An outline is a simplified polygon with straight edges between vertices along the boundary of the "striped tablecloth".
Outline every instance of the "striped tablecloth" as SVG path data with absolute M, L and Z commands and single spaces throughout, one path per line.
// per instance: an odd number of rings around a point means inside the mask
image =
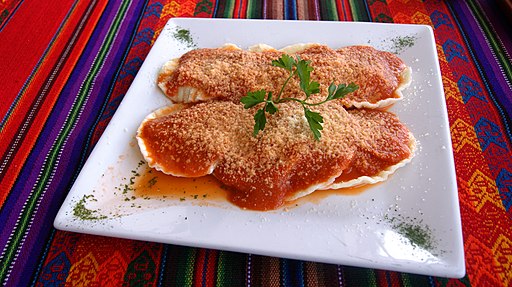
M 506 14 L 506 1 L 352 0 L 289 0 L 279 1 L 257 0 L 196 0 L 146 1 L 2 0 L 0 4 L 0 260 L 0 282 L 9 286 L 55 286 L 59 285 L 80 286 L 214 286 L 512 286 L 512 88 L 512 38 L 510 16 Z M 434 30 L 448 109 L 459 190 L 467 273 L 463 279 L 451 279 L 284 259 L 230 252 L 110 238 L 57 231 L 51 226 L 59 208 L 91 151 L 117 108 L 163 26 L 172 17 L 205 17 L 321 20 L 414 23 L 430 25 Z

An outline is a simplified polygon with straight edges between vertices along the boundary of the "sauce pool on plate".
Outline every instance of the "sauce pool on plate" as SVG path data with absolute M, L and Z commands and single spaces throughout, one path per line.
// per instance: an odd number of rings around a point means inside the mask
M 210 200 L 225 200 L 227 196 L 227 191 L 223 188 L 221 183 L 213 176 L 206 176 L 193 178 L 179 177 L 168 175 L 153 169 L 147 169 L 134 179 L 133 189 L 136 197 L 157 197 L 157 196 L 171 199 L 182 200 L 194 199 L 201 200 L 207 199 Z
M 223 202 L 228 201 L 234 204 L 231 195 L 233 192 L 224 186 L 221 182 L 211 175 L 193 178 L 179 177 L 168 175 L 153 169 L 146 169 L 136 177 L 132 186 L 135 196 L 140 197 L 156 197 L 179 201 L 190 201 L 204 205 L 207 205 L 209 201 Z M 360 194 L 374 185 L 364 185 L 356 187 L 326 190 L 318 190 L 310 194 L 303 198 L 287 203 L 284 207 L 291 207 L 308 202 L 318 204 L 324 199 L 332 195 L 340 195 L 351 196 Z

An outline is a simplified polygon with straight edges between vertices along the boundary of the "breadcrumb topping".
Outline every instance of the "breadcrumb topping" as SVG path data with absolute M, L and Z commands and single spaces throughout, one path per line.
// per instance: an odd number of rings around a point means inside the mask
M 265 210 L 278 208 L 285 202 L 308 194 L 318 189 L 344 187 L 363 178 L 369 178 L 373 181 L 383 180 L 397 168 L 404 165 L 414 156 L 415 140 L 405 125 L 401 123 L 396 115 L 382 110 L 366 109 L 384 107 L 402 98 L 401 90 L 410 83 L 410 69 L 394 54 L 377 50 L 369 46 L 351 46 L 335 50 L 320 44 L 300 44 L 278 50 L 266 45 L 257 45 L 246 51 L 232 45 L 214 49 L 196 49 L 168 62 L 161 70 L 157 80 L 159 87 L 175 104 L 157 111 L 148 116 L 139 127 L 137 138 L 141 151 L 150 166 L 174 176 L 195 177 L 212 174 L 233 191 L 231 201 L 242 208 Z M 284 52 L 312 62 L 311 80 L 320 82 L 320 94 L 310 97 L 309 102 L 322 101 L 331 82 L 342 84 L 356 83 L 360 89 L 342 99 L 311 107 L 312 111 L 320 113 L 324 121 L 321 141 L 314 140 L 301 105 L 293 102 L 279 103 L 279 112 L 267 116 L 266 128 L 253 138 L 254 116 L 258 107 L 245 109 L 239 100 L 251 91 L 265 90 L 277 94 L 288 76 L 288 71 L 271 65 L 271 61 L 280 57 Z M 285 89 L 282 97 L 298 97 L 302 94 L 298 81 L 294 76 Z
M 185 93 L 198 93 L 197 101 L 217 99 L 237 102 L 250 91 L 263 89 L 277 93 L 288 75 L 288 71 L 270 65 L 271 61 L 280 57 L 284 52 L 269 48 L 247 51 L 230 47 L 224 48 L 209 48 L 193 50 L 183 55 L 178 61 L 178 65 L 162 70 L 158 80 L 160 86 L 166 95 L 174 101 L 183 102 L 183 98 L 177 95 Z M 310 62 L 314 68 L 311 79 L 320 83 L 323 95 L 331 82 L 347 84 L 353 82 L 358 85 L 359 89 L 342 100 L 346 107 L 358 106 L 362 103 L 376 104 L 391 99 L 401 99 L 400 87 L 408 84 L 408 76 L 404 76 L 408 69 L 401 59 L 391 53 L 377 50 L 369 46 L 350 46 L 335 50 L 323 45 L 313 44 L 305 46 L 294 54 Z M 295 95 L 300 94 L 298 82 L 295 78 L 288 86 L 284 93 Z
M 246 110 L 242 105 L 228 101 L 213 101 L 191 105 L 176 105 L 170 113 L 160 112 L 157 117 L 145 120 L 139 129 L 138 137 L 146 153 L 146 158 L 150 165 L 168 174 L 191 177 L 205 175 L 211 173 L 227 186 L 234 190 L 233 200 L 240 206 L 255 209 L 275 209 L 290 199 L 329 185 L 348 168 L 356 169 L 361 174 L 372 175 L 382 168 L 397 163 L 410 156 L 412 152 L 409 146 L 409 131 L 394 114 L 384 111 L 361 109 L 347 111 L 340 102 L 335 101 L 314 107 L 314 111 L 321 113 L 324 118 L 324 122 L 321 141 L 314 140 L 304 117 L 302 107 L 290 101 L 279 105 L 279 112 L 268 117 L 265 130 L 256 137 L 252 137 L 253 118 L 257 108 Z

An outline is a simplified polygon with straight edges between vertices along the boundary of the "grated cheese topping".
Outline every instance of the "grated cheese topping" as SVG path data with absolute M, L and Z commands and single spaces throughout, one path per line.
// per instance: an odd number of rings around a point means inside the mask
M 159 75 L 158 84 L 165 94 L 175 102 L 194 102 L 210 100 L 228 100 L 237 102 L 250 91 L 263 89 L 277 93 L 288 75 L 288 71 L 270 65 L 271 61 L 278 58 L 284 53 L 298 56 L 305 60 L 309 60 L 314 68 L 311 79 L 320 83 L 322 94 L 326 94 L 326 89 L 332 81 L 338 84 L 355 82 L 359 87 L 358 91 L 347 96 L 342 102 L 347 107 L 360 107 L 379 108 L 390 105 L 403 97 L 401 91 L 410 84 L 410 70 L 397 55 L 367 46 L 350 46 L 335 50 L 323 45 L 315 44 L 297 44 L 277 50 L 267 45 L 261 44 L 252 47 L 248 50 L 243 50 L 233 45 L 229 45 L 219 48 L 212 48 L 198 49 L 188 52 L 178 59 L 173 59 L 163 67 Z M 298 82 L 295 78 L 285 90 L 285 94 L 300 94 Z
M 267 117 L 267 124 L 264 131 L 260 132 L 256 138 L 251 135 L 254 123 L 253 117 L 257 108 L 246 110 L 243 105 L 227 101 L 212 101 L 191 105 L 176 104 L 153 113 L 144 120 L 138 131 L 137 138 L 144 156 L 150 166 L 170 175 L 192 177 L 212 174 L 227 186 L 235 189 L 235 199 L 239 205 L 253 209 L 275 209 L 287 201 L 300 197 L 319 189 L 329 188 L 341 174 L 349 169 L 356 169 L 359 173 L 370 176 L 413 156 L 413 151 L 410 145 L 410 133 L 394 114 L 384 111 L 361 109 L 347 111 L 339 101 L 334 101 L 312 108 L 323 115 L 324 121 L 321 141 L 315 141 L 309 128 L 301 106 L 292 102 L 280 104 L 278 113 Z

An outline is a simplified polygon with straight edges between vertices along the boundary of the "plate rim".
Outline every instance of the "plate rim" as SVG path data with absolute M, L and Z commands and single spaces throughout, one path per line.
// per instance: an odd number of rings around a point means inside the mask
M 256 19 L 216 19 L 188 18 L 185 17 L 181 18 L 170 18 L 156 40 L 146 57 L 147 59 L 167 27 L 173 24 L 178 25 L 182 22 L 202 22 L 207 23 L 212 21 L 223 22 L 271 23 L 272 22 L 277 23 L 317 25 L 336 25 L 363 26 L 370 27 L 375 25 L 392 27 L 403 26 L 409 26 L 427 30 L 427 32 L 431 38 L 434 51 L 435 64 L 439 72 L 438 74 L 441 90 L 444 94 L 438 56 L 435 45 L 435 40 L 432 28 L 431 26 L 420 24 L 405 24 L 379 23 L 332 21 L 312 21 L 300 20 L 296 21 Z M 457 209 L 454 213 L 456 216 L 455 220 L 458 224 L 454 227 L 459 231 L 457 241 L 460 245 L 461 250 L 454 250 L 460 253 L 458 265 L 449 275 L 452 277 L 460 278 L 464 276 L 465 272 L 465 265 L 463 247 L 462 229 L 460 209 L 460 204 L 457 192 L 450 194 L 452 202 L 456 203 Z M 66 209 L 65 205 L 70 203 L 73 191 L 80 176 L 75 181 L 60 209 L 54 221 L 54 227 L 60 230 L 64 230 L 99 235 L 110 236 L 101 231 L 93 230 L 73 230 L 66 226 L 69 219 L 65 213 Z M 144 61 L 126 94 L 104 132 L 101 136 L 80 172 L 80 175 L 88 167 L 89 158 L 94 158 L 96 154 L 101 147 L 99 143 L 101 142 L 112 123 L 117 117 L 127 95 L 129 95 L 133 85 L 146 65 L 146 61 Z M 455 185 L 455 191 L 457 191 L 456 178 L 451 138 L 449 129 L 444 129 L 445 135 L 451 144 L 446 148 L 450 150 L 451 158 L 451 176 Z M 153 241 L 172 244 L 205 248 L 213 248 L 218 249 L 218 245 L 213 244 L 209 246 L 202 244 L 180 244 L 185 243 L 177 239 L 176 243 L 167 241 L 149 240 Z M 405 272 L 429 275 L 426 273 L 405 271 L 401 268 L 394 268 L 391 266 L 385 269 L 401 272 Z M 251 253 L 251 249 L 243 250 L 236 248 L 232 249 L 223 247 L 222 250 Z M 138 238 L 136 236 L 130 237 L 124 237 L 119 235 L 114 237 L 141 240 L 147 240 L 142 237 Z M 291 258 L 299 260 L 317 261 L 312 258 L 303 259 L 295 257 L 286 256 L 285 258 Z M 447 113 L 446 102 L 442 101 L 443 109 L 447 121 Z M 265 254 L 261 253 L 258 254 L 280 257 L 284 256 L 277 254 L 270 254 L 273 252 Z M 327 261 L 319 261 L 334 264 L 339 264 L 339 261 L 325 262 Z M 369 268 L 380 268 L 380 267 L 358 266 Z

